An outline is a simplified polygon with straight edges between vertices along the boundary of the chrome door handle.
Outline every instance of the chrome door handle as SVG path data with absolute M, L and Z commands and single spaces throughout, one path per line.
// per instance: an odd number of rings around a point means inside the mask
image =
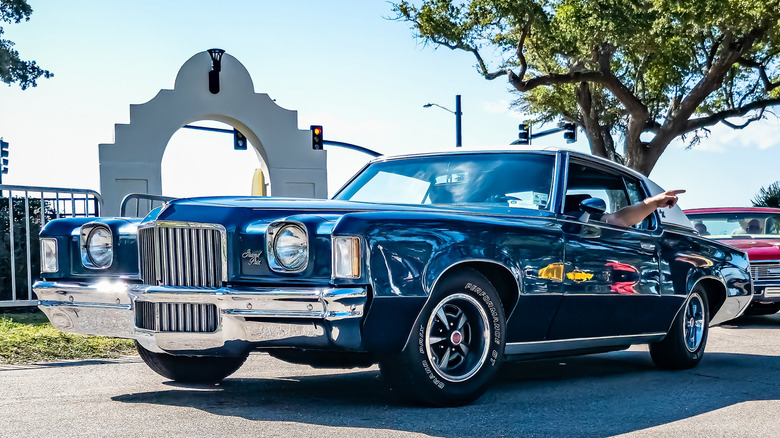
M 644 243 L 644 242 L 640 244 L 641 248 L 646 251 L 655 251 L 656 247 L 656 245 L 649 243 Z

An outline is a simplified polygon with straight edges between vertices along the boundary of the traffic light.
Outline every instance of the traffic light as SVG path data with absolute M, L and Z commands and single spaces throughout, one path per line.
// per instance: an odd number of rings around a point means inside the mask
M 518 136 L 519 140 L 517 144 L 521 144 L 530 145 L 532 136 L 532 127 L 530 121 L 525 121 L 519 125 L 519 132 Z
M 2 183 L 2 175 L 8 173 L 9 169 L 9 158 L 8 160 L 9 152 L 9 143 L 4 141 L 0 139 L 0 151 L 1 165 L 2 163 L 0 174 L 0 183 Z
M 314 150 L 322 150 L 324 142 L 323 137 L 323 130 L 322 126 L 318 125 L 311 125 L 310 128 L 312 132 L 312 145 Z
M 237 150 L 246 150 L 247 148 L 247 138 L 236 129 L 233 130 L 234 140 L 234 149 Z
M 577 138 L 577 125 L 573 123 L 564 122 L 559 125 L 564 131 L 563 135 L 566 143 L 572 143 L 576 142 Z

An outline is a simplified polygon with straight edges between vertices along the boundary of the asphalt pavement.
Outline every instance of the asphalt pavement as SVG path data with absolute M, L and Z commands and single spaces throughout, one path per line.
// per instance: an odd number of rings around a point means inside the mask
M 596 437 L 607 436 L 656 437 L 702 436 L 711 437 L 769 437 L 780 433 L 780 315 L 753 318 L 711 329 L 704 359 L 696 369 L 676 372 L 658 370 L 653 364 L 645 347 L 634 347 L 625 351 L 506 365 L 490 390 L 473 405 L 457 408 L 427 408 L 405 405 L 385 386 L 376 367 L 350 370 L 320 369 L 284 363 L 265 354 L 253 354 L 238 372 L 217 386 L 189 386 L 173 383 L 151 371 L 137 356 L 105 361 L 87 360 L 16 366 L 0 364 L 0 437 L 104 436 L 119 437 L 171 436 L 376 437 L 427 436 L 450 437 Z

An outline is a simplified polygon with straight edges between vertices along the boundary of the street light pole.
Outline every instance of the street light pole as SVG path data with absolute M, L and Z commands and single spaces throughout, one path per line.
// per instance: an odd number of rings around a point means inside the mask
M 456 104 L 455 108 L 456 124 L 456 147 L 462 147 L 462 129 L 461 120 L 462 116 L 461 105 L 461 95 L 456 95 Z
M 428 103 L 422 106 L 425 108 L 436 106 L 453 114 L 456 116 L 456 147 L 462 147 L 462 118 L 461 99 L 461 95 L 456 95 L 455 112 L 447 108 L 435 103 Z

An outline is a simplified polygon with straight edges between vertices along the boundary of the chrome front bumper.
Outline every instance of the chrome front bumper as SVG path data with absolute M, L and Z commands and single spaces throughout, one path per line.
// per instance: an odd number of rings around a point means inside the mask
M 320 348 L 351 351 L 358 351 L 361 345 L 360 322 L 365 310 L 367 290 L 361 287 L 345 288 L 248 288 L 239 290 L 231 288 L 207 289 L 142 285 L 116 281 L 96 283 L 74 283 L 39 281 L 33 287 L 40 301 L 39 306 L 56 328 L 67 332 L 133 339 L 150 351 L 189 355 L 239 355 L 252 348 L 274 347 Z M 207 332 L 173 331 L 155 331 L 139 327 L 136 321 L 136 304 L 141 302 L 153 303 L 211 305 L 216 306 L 218 319 L 215 331 Z

